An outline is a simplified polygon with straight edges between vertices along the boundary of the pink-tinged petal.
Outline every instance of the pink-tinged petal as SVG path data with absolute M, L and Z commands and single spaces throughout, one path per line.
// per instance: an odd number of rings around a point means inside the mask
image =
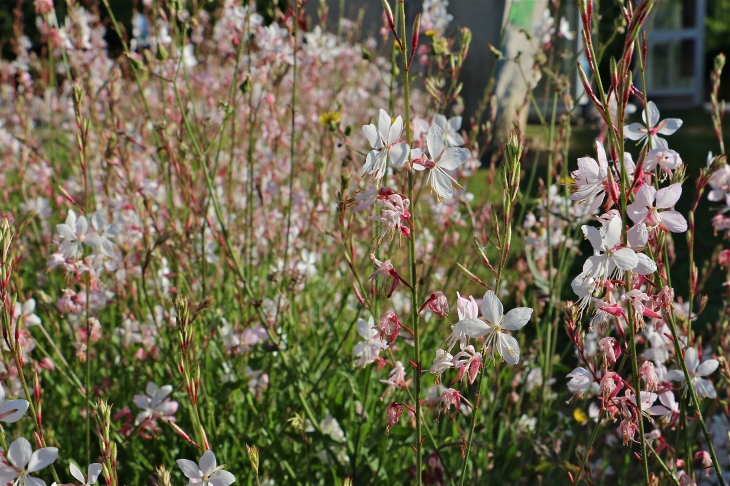
M 467 319 L 477 319 L 479 310 L 476 302 L 471 295 L 468 299 L 461 297 L 457 291 L 457 310 L 460 320 Z
M 608 167 L 608 160 L 605 149 L 602 143 L 597 141 L 596 144 L 597 154 L 598 160 L 598 164 L 602 170 L 604 177 L 608 174 L 605 173 Z
M 663 209 L 667 209 L 674 206 L 681 196 L 682 192 L 681 183 L 675 183 L 656 192 L 656 208 Z M 647 185 L 642 186 L 646 187 Z
M 637 264 L 633 269 L 634 272 L 640 275 L 649 275 L 654 273 L 657 269 L 657 265 L 651 258 L 644 254 L 637 254 L 637 258 L 638 260 Z
M 443 134 L 440 128 L 436 126 L 432 126 L 429 130 L 427 137 L 427 145 L 429 153 L 431 159 L 436 160 L 440 156 L 444 149 Z
M 656 197 L 656 191 L 653 186 L 647 184 L 643 184 L 635 194 L 634 203 L 649 207 L 654 206 L 654 201 Z
M 69 469 L 72 476 L 79 482 L 83 484 L 87 482 L 86 481 L 82 472 L 75 464 L 71 463 L 69 465 Z
M 692 382 L 694 386 L 696 392 L 699 397 L 706 397 L 712 399 L 716 399 L 717 397 L 716 391 L 712 383 L 708 380 L 701 378 L 694 378 Z
M 685 355 L 685 361 L 688 371 L 691 375 L 695 374 L 699 366 L 698 353 L 694 348 L 687 348 Z
M 533 311 L 531 308 L 520 307 L 510 310 L 505 316 L 502 325 L 502 329 L 513 331 L 518 330 L 525 326 L 531 318 Z
M 696 374 L 699 376 L 708 376 L 714 372 L 718 368 L 719 362 L 714 359 L 710 359 L 703 362 L 697 369 Z
M 642 204 L 643 203 L 634 202 L 627 207 L 627 213 L 630 218 L 634 223 L 639 224 L 643 223 L 649 213 L 648 207 Z
M 54 447 L 48 447 L 37 450 L 33 453 L 27 467 L 28 473 L 38 471 L 48 466 L 54 462 L 58 455 L 58 449 Z
M 146 385 L 145 392 L 149 397 L 154 397 L 157 395 L 158 387 L 155 383 L 150 381 L 150 382 Z
M 687 231 L 688 227 L 687 221 L 685 219 L 679 212 L 675 211 L 665 211 L 660 214 L 661 222 L 666 229 L 673 233 L 683 233 Z
M 648 242 L 648 230 L 645 224 L 641 223 L 635 225 L 627 231 L 627 240 L 630 247 L 635 248 L 641 247 L 645 246 Z
M 587 157 L 583 157 L 578 159 L 578 163 L 579 171 L 580 175 L 586 179 L 595 181 L 599 179 L 600 173 L 600 168 L 597 162 L 593 158 Z
M 489 322 L 495 325 L 499 325 L 501 323 L 503 316 L 503 307 L 501 302 L 494 292 L 490 290 L 487 290 L 481 302 L 481 308 L 482 316 Z
M 380 109 L 379 114 L 378 127 L 378 131 L 381 138 L 384 142 L 387 142 L 391 125 L 391 119 L 389 115 L 382 109 Z
M 393 167 L 398 167 L 402 166 L 405 162 L 408 156 L 410 149 L 407 143 L 403 142 L 391 146 L 390 150 L 389 150 Z
M 663 126 L 657 133 L 668 136 L 673 134 L 682 126 L 683 122 L 681 119 L 670 118 L 663 120 Z
M 510 335 L 502 333 L 499 333 L 495 343 L 495 347 L 500 356 L 504 359 L 504 361 L 511 365 L 515 365 L 519 362 L 520 354 L 519 344 L 515 338 Z
M 604 240 L 605 248 L 610 249 L 614 248 L 620 241 L 621 236 L 622 224 L 620 217 L 614 217 L 608 224 L 605 228 Z
M 30 442 L 21 436 L 13 442 L 9 448 L 7 457 L 11 464 L 21 469 L 25 469 L 25 468 L 32 456 L 32 448 Z
M 170 395 L 171 394 L 173 390 L 173 386 L 171 385 L 165 385 L 161 387 L 160 387 L 155 395 L 155 397 L 159 399 L 163 399 Z
M 677 408 L 677 404 L 673 394 L 671 391 L 667 391 L 659 395 L 659 399 L 661 403 L 671 411 Z
M 612 259 L 618 268 L 625 271 L 632 270 L 637 266 L 638 262 L 638 257 L 636 253 L 632 249 L 628 248 L 622 248 L 615 251 L 612 256 Z
M 398 116 L 389 130 L 389 134 L 387 140 L 388 145 L 394 144 L 400 137 L 401 133 L 403 129 L 403 121 L 401 117 L 402 116 Z
M 588 210 L 588 213 L 591 214 L 595 213 L 602 204 L 605 198 L 605 192 L 601 192 L 591 203 Z
M 6 466 L 0 466 L 0 484 L 13 483 L 18 474 L 12 467 Z
M 661 405 L 655 405 L 649 408 L 649 410 L 651 415 L 658 416 L 662 416 L 667 414 L 671 412 L 670 410 Z
M 200 468 L 204 476 L 209 476 L 216 470 L 217 464 L 215 455 L 212 450 L 207 450 L 199 460 Z
M 150 401 L 149 397 L 148 397 L 144 395 L 135 395 L 133 399 L 134 402 L 137 407 L 142 408 L 149 408 L 151 402 Z
M 98 478 L 102 471 L 102 465 L 98 463 L 91 463 L 88 468 L 88 484 L 91 485 L 96 483 Z
M 198 466 L 195 462 L 185 459 L 179 459 L 176 461 L 185 476 L 190 479 L 194 479 L 201 480 L 202 476 L 201 472 Z
M 155 411 L 165 416 L 171 415 L 175 413 L 179 406 L 178 402 L 174 401 L 166 401 L 159 404 L 155 409 Z
M 587 199 L 597 193 L 603 192 L 603 188 L 602 184 L 598 183 L 589 183 L 591 184 L 586 184 L 578 188 L 574 193 L 569 196 L 569 199 L 577 201 L 582 201 Z
M 631 140 L 639 140 L 646 136 L 647 132 L 645 125 L 638 123 L 633 123 L 629 125 L 624 127 L 624 136 Z
M 469 150 L 463 148 L 451 147 L 446 149 L 436 165 L 441 168 L 447 170 L 453 170 L 459 167 L 467 160 L 470 154 Z
M 370 144 L 371 148 L 382 148 L 382 143 L 378 134 L 377 128 L 373 124 L 369 124 L 362 127 L 362 129 Z
M 7 423 L 13 423 L 20 419 L 26 412 L 29 406 L 29 402 L 23 399 L 18 400 L 10 400 L 4 403 L 0 407 L 0 420 L 1 420 Z
M 646 119 L 646 114 L 648 110 L 649 116 L 649 126 L 654 128 L 659 121 L 660 117 L 660 113 L 654 102 L 649 101 L 645 110 L 642 110 L 642 119 L 646 125 L 647 120 Z
M 651 137 L 652 141 L 652 144 L 654 148 L 663 149 L 668 149 L 668 144 L 666 140 L 656 135 L 652 135 Z

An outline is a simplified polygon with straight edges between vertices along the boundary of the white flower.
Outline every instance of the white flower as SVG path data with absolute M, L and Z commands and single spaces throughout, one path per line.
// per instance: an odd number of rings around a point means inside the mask
M 697 351 L 693 348 L 687 348 L 685 355 L 685 362 L 695 391 L 700 398 L 705 397 L 713 399 L 717 398 L 716 390 L 711 382 L 703 377 L 711 375 L 717 368 L 719 364 L 718 360 L 712 359 L 706 360 L 700 365 Z M 684 373 L 680 370 L 672 370 L 667 373 L 667 379 L 673 381 L 685 381 Z
M 673 394 L 670 390 L 660 394 L 659 397 L 660 405 L 655 405 L 650 408 L 651 415 L 660 416 L 660 419 L 669 421 L 674 417 L 679 415 L 680 411 L 680 407 Z
M 317 256 L 316 252 L 311 252 L 305 249 L 301 250 L 301 260 L 296 264 L 296 268 L 298 272 L 302 275 L 313 276 L 317 274 Z
M 380 338 L 380 333 L 375 327 L 374 321 L 371 315 L 369 320 L 359 319 L 356 326 L 358 334 L 365 340 L 355 345 L 352 354 L 358 358 L 354 363 L 354 366 L 363 367 L 375 361 L 381 350 L 387 349 L 388 345 L 387 341 Z
M 646 145 L 647 141 L 647 135 L 651 137 L 653 149 L 662 148 L 668 148 L 667 142 L 656 134 L 667 135 L 671 135 L 682 126 L 682 119 L 667 119 L 659 121 L 660 115 L 659 111 L 654 103 L 650 101 L 647 106 L 647 110 L 641 110 L 643 123 L 633 123 L 624 127 L 624 136 L 632 140 L 643 140 Z M 649 124 L 650 130 L 647 132 L 646 123 L 646 112 L 649 111 Z
M 656 148 L 648 152 L 644 165 L 644 171 L 653 171 L 658 165 L 662 171 L 670 175 L 672 174 L 672 171 L 682 166 L 683 162 L 680 156 L 676 151 L 666 148 Z
M 21 318 L 25 325 L 29 327 L 42 324 L 40 318 L 34 313 L 36 305 L 36 301 L 32 298 L 25 301 L 22 305 L 17 301 L 14 307 L 13 320 Z
M 708 195 L 708 200 L 713 201 L 720 201 L 726 198 L 727 195 L 730 191 L 730 187 L 729 183 L 730 179 L 730 166 L 725 164 L 710 177 L 709 185 L 712 189 Z M 712 152 L 709 151 L 706 162 L 708 168 L 710 167 L 714 159 Z
M 578 159 L 578 170 L 572 172 L 571 174 L 576 184 L 572 188 L 573 193 L 569 197 L 570 200 L 588 203 L 590 202 L 588 213 L 593 213 L 602 203 L 605 197 L 605 189 L 608 179 L 608 162 L 604 146 L 600 142 L 596 142 L 597 150 L 598 162 L 592 158 L 588 157 L 583 157 Z
M 159 418 L 174 421 L 173 415 L 176 411 L 178 407 L 178 403 L 174 401 L 168 400 L 168 396 L 172 393 L 173 389 L 172 385 L 167 385 L 159 387 L 153 382 L 148 382 L 145 391 L 146 395 L 134 395 L 134 401 L 135 405 L 143 410 L 137 415 L 135 423 L 138 425 L 146 420 Z
M 116 237 L 122 229 L 121 223 L 108 224 L 103 216 L 100 212 L 95 212 L 91 217 L 91 222 L 92 226 L 96 232 L 87 236 L 84 240 L 84 243 L 99 250 L 100 253 L 109 257 L 113 257 L 115 245 L 109 239 Z
M 411 152 L 414 160 L 413 167 L 416 170 L 430 169 L 427 181 L 436 193 L 439 199 L 450 199 L 454 193 L 453 183 L 461 189 L 463 189 L 446 171 L 455 169 L 462 165 L 469 157 L 469 151 L 463 148 L 451 147 L 445 148 L 443 135 L 441 129 L 434 125 L 429 130 L 427 137 L 427 146 L 430 159 L 426 159 L 425 155 L 421 149 L 415 149 Z M 417 161 L 414 159 L 422 159 Z
M 555 28 L 554 26 L 555 22 L 548 9 L 544 9 L 542 20 L 534 25 L 533 30 L 534 35 L 538 40 L 541 46 L 547 46 L 550 44 L 552 37 L 555 33 Z
M 567 385 L 569 390 L 574 394 L 582 395 L 584 393 L 590 388 L 593 383 L 593 377 L 589 371 L 582 367 L 578 367 L 566 376 L 571 379 L 570 380 Z
M 388 113 L 381 109 L 379 113 L 378 128 L 373 124 L 366 125 L 362 128 L 373 150 L 369 152 L 366 158 L 366 162 L 361 171 L 361 176 L 365 174 L 371 174 L 373 183 L 377 184 L 385 174 L 387 159 L 390 156 L 393 167 L 398 167 L 404 164 L 410 151 L 408 144 L 404 142 L 398 142 L 404 125 L 402 119 L 399 115 L 392 124 Z
M 64 224 L 56 225 L 57 231 L 61 238 L 61 243 L 64 259 L 70 259 L 76 258 L 81 251 L 82 245 L 88 229 L 88 223 L 86 217 L 83 215 L 77 218 L 73 210 L 70 209 Z
M 458 147 L 464 145 L 465 141 L 463 137 L 459 132 L 462 122 L 462 116 L 457 116 L 447 119 L 443 114 L 435 114 L 433 118 L 433 125 L 439 127 L 442 131 L 444 140 L 447 146 L 454 147 Z
M 665 230 L 675 233 L 684 233 L 687 229 L 687 223 L 685 219 L 679 212 L 667 209 L 673 207 L 681 196 L 682 191 L 680 183 L 676 183 L 657 191 L 653 186 L 646 184 L 642 185 L 635 195 L 635 201 L 627 207 L 627 212 L 630 218 L 636 223 L 646 223 L 648 227 L 659 227 Z M 665 210 L 659 213 L 659 209 Z
M 406 371 L 401 361 L 397 361 L 395 366 L 390 372 L 387 380 L 381 379 L 380 382 L 388 385 L 394 388 L 401 387 L 405 387 L 406 377 Z
M 452 328 L 453 334 L 449 339 L 450 347 L 463 335 L 473 338 L 486 337 L 486 346 L 493 345 L 493 347 L 506 362 L 513 365 L 519 362 L 520 352 L 519 345 L 516 339 L 503 331 L 513 331 L 521 329 L 529 320 L 533 312 L 531 308 L 523 307 L 512 309 L 504 316 L 502 304 L 493 291 L 489 290 L 485 293 L 480 306 L 484 320 L 473 318 L 462 319 Z
M 69 468 L 72 476 L 84 486 L 88 486 L 92 485 L 96 483 L 98 478 L 102 471 L 102 466 L 98 463 L 94 463 L 90 464 L 88 468 L 87 479 L 85 479 L 83 473 L 77 466 L 70 462 Z
M 559 34 L 567 40 L 572 41 L 575 37 L 575 32 L 570 30 L 570 23 L 565 17 L 561 17 L 559 24 Z
M 43 448 L 33 452 L 30 442 L 24 438 L 20 437 L 13 442 L 9 448 L 7 458 L 12 466 L 0 466 L 0 484 L 13 483 L 13 486 L 46 486 L 46 483 L 42 480 L 29 476 L 30 473 L 36 472 L 46 467 L 54 462 L 58 455 L 58 449 L 54 447 Z
M 183 66 L 187 69 L 195 67 L 199 63 L 195 56 L 195 47 L 193 43 L 189 43 L 184 46 L 182 53 L 182 59 L 181 61 Z
M 634 249 L 620 246 L 621 228 L 621 217 L 614 217 L 600 229 L 583 225 L 582 231 L 593 247 L 595 254 L 587 259 L 584 265 L 582 275 L 583 279 L 587 278 L 600 279 L 619 277 L 623 271 L 633 270 L 640 262 Z
M 29 401 L 22 399 L 4 401 L 6 396 L 4 387 L 0 386 L 0 421 L 8 423 L 13 423 L 20 419 L 26 412 L 29 406 Z
M 234 483 L 235 479 L 234 475 L 229 472 L 221 469 L 226 466 L 217 466 L 215 455 L 212 450 L 207 450 L 200 459 L 198 464 L 192 461 L 185 459 L 180 459 L 176 461 L 185 476 L 190 479 L 189 484 L 202 484 L 202 486 L 227 486 Z
M 440 375 L 446 370 L 454 367 L 453 361 L 454 357 L 448 352 L 441 349 L 436 349 L 436 356 L 433 361 L 433 364 L 429 371 L 433 374 Z

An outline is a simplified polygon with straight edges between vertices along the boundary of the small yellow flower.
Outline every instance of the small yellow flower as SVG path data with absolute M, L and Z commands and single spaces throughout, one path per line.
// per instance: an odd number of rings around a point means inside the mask
M 341 121 L 342 117 L 340 112 L 336 111 L 331 112 L 327 112 L 320 115 L 319 119 L 319 123 L 324 126 L 328 126 L 330 127 L 338 125 Z
M 577 408 L 573 411 L 573 416 L 576 421 L 582 424 L 584 424 L 588 422 L 588 416 L 581 409 Z

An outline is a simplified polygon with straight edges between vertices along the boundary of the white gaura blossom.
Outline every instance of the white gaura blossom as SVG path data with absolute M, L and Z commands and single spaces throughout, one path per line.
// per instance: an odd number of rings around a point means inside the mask
M 693 348 L 687 348 L 685 355 L 685 362 L 695 391 L 699 397 L 706 397 L 712 399 L 717 398 L 716 391 L 711 381 L 702 378 L 710 375 L 716 370 L 719 365 L 718 361 L 714 359 L 706 360 L 700 364 L 697 351 Z M 685 377 L 682 370 L 672 370 L 667 373 L 666 379 L 673 381 L 685 381 Z
M 96 249 L 105 256 L 113 257 L 115 245 L 111 242 L 110 238 L 116 237 L 122 229 L 122 225 L 119 223 L 108 224 L 103 215 L 99 212 L 95 212 L 91 217 L 91 224 L 96 233 L 90 234 L 85 238 L 84 243 Z
M 69 210 L 65 223 L 56 226 L 59 235 L 61 239 L 61 245 L 64 259 L 73 259 L 77 257 L 81 251 L 88 229 L 88 223 L 86 217 L 82 215 L 78 218 L 73 210 Z
M 93 463 L 89 465 L 86 480 L 84 477 L 83 473 L 77 466 L 72 463 L 70 463 L 69 467 L 71 475 L 84 486 L 90 486 L 96 484 L 98 477 L 102 471 L 102 465 L 99 463 Z
M 6 395 L 4 387 L 0 386 L 0 421 L 8 423 L 13 423 L 20 419 L 26 412 L 29 406 L 29 402 L 23 399 L 11 400 L 5 400 Z
M 627 207 L 628 216 L 636 223 L 644 223 L 651 228 L 657 227 L 675 233 L 684 233 L 687 229 L 687 223 L 685 219 L 679 212 L 668 209 L 673 207 L 680 198 L 682 192 L 681 183 L 676 183 L 657 191 L 653 186 L 646 184 L 642 185 L 635 195 L 634 202 Z
M 582 367 L 578 367 L 566 376 L 571 379 L 570 380 L 567 385 L 569 390 L 574 394 L 582 395 L 590 388 L 594 381 L 593 377 L 589 371 Z
M 520 352 L 519 345 L 516 339 L 503 331 L 517 331 L 526 325 L 532 315 L 533 309 L 523 307 L 512 309 L 505 316 L 502 304 L 499 299 L 493 291 L 487 290 L 480 305 L 483 319 L 473 318 L 461 319 L 452 329 L 452 335 L 449 339 L 450 347 L 458 340 L 462 341 L 464 335 L 473 338 L 486 337 L 485 346 L 493 345 L 493 354 L 495 349 L 507 363 L 513 365 L 519 362 Z
M 54 462 L 58 455 L 58 449 L 54 447 L 41 448 L 34 452 L 29 441 L 22 437 L 20 437 L 11 444 L 7 455 L 7 459 L 11 465 L 4 465 L 0 466 L 0 484 L 4 484 L 11 483 L 15 486 L 46 486 L 45 481 L 28 475 L 34 473 L 48 466 Z
M 575 182 L 571 187 L 572 194 L 568 197 L 571 200 L 589 204 L 589 213 L 595 212 L 603 202 L 605 198 L 605 188 L 608 183 L 608 173 L 609 169 L 608 162 L 604 146 L 600 142 L 596 142 L 598 161 L 588 157 L 582 157 L 578 159 L 578 170 L 572 172 L 571 175 Z
M 143 410 L 137 414 L 135 423 L 138 425 L 146 420 L 160 418 L 167 421 L 174 421 L 173 415 L 176 411 L 178 407 L 178 403 L 167 399 L 173 391 L 172 385 L 167 385 L 159 387 L 153 382 L 149 382 L 145 389 L 146 395 L 134 395 L 134 404 Z
M 421 149 L 412 150 L 413 168 L 420 171 L 426 169 L 430 169 L 427 182 L 436 193 L 439 200 L 452 198 L 454 193 L 453 183 L 459 188 L 464 189 L 445 171 L 458 169 L 469 157 L 469 151 L 463 148 L 451 147 L 446 148 L 444 144 L 444 137 L 440 128 L 434 125 L 429 130 L 427 137 L 428 159 Z
M 651 136 L 652 144 L 652 149 L 662 148 L 667 150 L 668 146 L 667 141 L 657 135 L 659 134 L 668 136 L 673 134 L 681 127 L 683 123 L 681 119 L 671 119 L 659 120 L 660 116 L 659 110 L 654 103 L 650 101 L 647 106 L 647 110 L 641 110 L 643 123 L 633 123 L 624 127 L 624 135 L 631 140 L 643 141 L 645 145 Z M 649 116 L 649 125 L 650 129 L 647 132 L 646 123 L 646 114 L 648 110 Z
M 444 140 L 447 146 L 454 147 L 458 147 L 464 145 L 465 141 L 463 137 L 459 132 L 462 122 L 462 116 L 455 116 L 449 119 L 447 119 L 443 114 L 435 114 L 433 118 L 433 125 L 439 127 L 442 132 Z
M 377 185 L 384 175 L 386 170 L 388 156 L 390 156 L 392 165 L 398 167 L 404 164 L 411 149 L 406 142 L 399 142 L 403 128 L 403 119 L 399 116 L 391 124 L 391 118 L 382 108 L 379 113 L 378 127 L 373 124 L 366 125 L 362 128 L 373 150 L 369 152 L 366 158 L 366 162 L 361 171 L 361 175 L 370 174 L 373 183 Z
M 714 172 L 709 181 L 709 185 L 711 189 L 708 195 L 708 200 L 713 201 L 720 201 L 727 198 L 726 197 L 730 191 L 730 166 L 723 164 L 721 168 Z M 714 159 L 712 152 L 709 152 L 707 157 L 706 164 L 708 168 L 711 166 Z
M 644 171 L 653 171 L 658 165 L 664 174 L 672 175 L 672 171 L 682 166 L 683 162 L 679 154 L 673 150 L 665 148 L 656 148 L 648 152 L 644 165 Z
M 207 450 L 200 459 L 198 464 L 192 461 L 185 459 L 180 459 L 176 461 L 183 473 L 189 480 L 189 484 L 199 484 L 203 486 L 228 486 L 236 481 L 233 474 L 222 469 L 225 465 L 217 466 L 216 458 L 213 450 Z
M 387 341 L 381 338 L 379 332 L 375 327 L 374 321 L 371 315 L 369 320 L 359 319 L 356 326 L 358 334 L 363 338 L 363 341 L 356 344 L 353 350 L 353 355 L 358 358 L 354 363 L 355 366 L 362 367 L 374 362 L 381 350 L 387 349 L 388 345 Z

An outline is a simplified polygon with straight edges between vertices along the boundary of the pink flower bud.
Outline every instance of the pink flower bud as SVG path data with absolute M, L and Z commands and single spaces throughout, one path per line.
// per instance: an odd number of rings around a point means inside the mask
M 713 466 L 711 457 L 708 451 L 703 450 L 695 453 L 694 458 L 695 461 L 698 462 L 705 471 L 705 476 L 710 476 L 710 469 Z
M 40 360 L 39 365 L 42 369 L 44 369 L 48 371 L 54 371 L 55 369 L 55 365 L 53 361 L 49 358 L 45 357 Z
M 398 423 L 401 416 L 403 412 L 403 408 L 399 404 L 395 402 L 391 402 L 388 406 L 386 410 L 386 433 L 389 434 L 390 429 Z
M 449 308 L 448 301 L 446 297 L 443 293 L 439 291 L 431 295 L 428 304 L 429 309 L 435 314 L 440 317 L 443 318 L 447 317 L 449 313 Z
M 646 390 L 650 392 L 654 392 L 658 389 L 659 381 L 658 377 L 655 371 L 654 364 L 650 361 L 646 360 L 642 364 L 639 370 L 640 376 L 644 378 L 645 382 Z

